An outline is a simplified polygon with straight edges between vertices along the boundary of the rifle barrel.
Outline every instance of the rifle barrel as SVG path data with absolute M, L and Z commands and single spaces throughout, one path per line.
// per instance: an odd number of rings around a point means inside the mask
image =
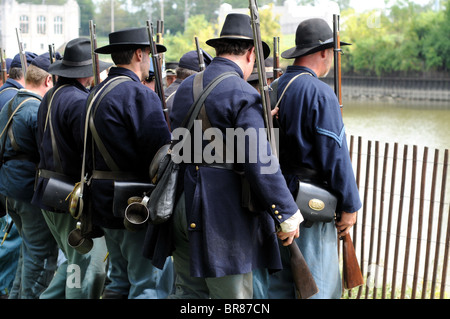
M 343 244 L 343 274 L 344 286 L 347 290 L 364 284 L 364 280 L 356 256 L 353 243 L 349 234 L 347 234 L 342 238 Z M 340 105 L 341 110 L 341 114 L 343 114 L 343 108 L 341 88 L 341 56 L 342 52 L 340 47 L 339 24 L 339 15 L 335 14 L 333 16 L 333 29 L 334 51 L 334 89 Z
M 198 37 L 195 37 L 195 41 L 196 47 L 199 63 L 199 67 L 200 71 L 202 71 L 206 68 L 203 56 L 203 54 L 202 50 L 199 45 Z
M 92 20 L 90 20 L 89 25 L 91 44 L 91 50 L 92 62 L 94 81 L 94 86 L 100 83 L 100 77 L 98 55 L 99 54 L 95 53 L 95 49 L 97 49 L 97 42 L 96 38 L 95 25 Z
M 20 59 L 21 61 L 21 67 L 25 78 L 27 70 L 27 61 L 23 47 L 23 43 L 21 38 L 20 29 L 16 28 L 16 33 L 18 42 Z
M 160 98 L 162 105 L 164 115 L 168 126 L 170 131 L 170 121 L 165 100 L 164 89 L 162 81 L 162 72 L 160 63 L 159 56 L 156 45 L 153 38 L 153 24 L 147 19 L 147 28 L 150 45 L 150 47 L 155 75 L 155 90 Z

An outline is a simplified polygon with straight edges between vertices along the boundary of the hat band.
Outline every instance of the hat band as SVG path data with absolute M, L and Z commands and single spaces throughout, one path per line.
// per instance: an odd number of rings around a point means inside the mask
M 220 38 L 227 38 L 231 37 L 236 38 L 247 40 L 253 40 L 252 38 L 240 35 L 230 35 L 226 34 L 228 35 L 221 35 Z
M 300 44 L 296 46 L 299 48 L 307 48 L 317 46 L 328 43 L 333 42 L 333 38 L 330 38 L 324 41 L 319 40 L 314 42 L 304 44 Z
M 68 66 L 84 66 L 92 64 L 92 59 L 87 60 L 78 62 L 69 61 L 65 60 L 62 60 L 61 64 Z

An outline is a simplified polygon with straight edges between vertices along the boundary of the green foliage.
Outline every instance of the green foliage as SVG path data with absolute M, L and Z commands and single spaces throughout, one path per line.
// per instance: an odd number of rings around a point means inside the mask
M 341 39 L 353 44 L 344 48 L 344 55 L 342 61 L 343 72 L 350 74 L 373 75 L 379 76 L 384 75 L 407 75 L 428 72 L 443 72 L 448 74 L 450 70 L 450 44 L 448 40 L 450 29 L 448 22 L 450 18 L 450 0 L 445 0 L 446 9 L 436 12 L 426 7 L 421 7 L 406 0 L 398 0 L 389 10 L 383 11 L 377 10 L 356 14 L 353 9 L 344 10 L 341 14 L 342 28 Z

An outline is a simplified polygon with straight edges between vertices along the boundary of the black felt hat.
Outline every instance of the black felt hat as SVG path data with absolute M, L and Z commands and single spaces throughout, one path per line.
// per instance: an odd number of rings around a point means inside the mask
M 109 34 L 109 45 L 104 46 L 96 49 L 95 52 L 102 54 L 109 54 L 118 51 L 145 46 L 150 46 L 150 43 L 147 28 L 143 27 L 141 28 L 134 28 L 124 29 L 119 31 L 113 32 Z M 156 44 L 157 49 L 158 53 L 166 52 L 167 50 L 164 45 Z
M 333 32 L 327 22 L 323 19 L 317 18 L 309 19 L 302 22 L 297 26 L 295 41 L 296 46 L 283 52 L 280 57 L 287 59 L 296 58 L 317 52 L 334 46 Z M 342 42 L 341 40 L 340 45 L 350 45 L 350 43 Z
M 251 25 L 250 16 L 245 14 L 233 13 L 229 13 L 226 18 L 220 34 L 220 38 L 214 38 L 206 41 L 206 45 L 207 44 L 214 48 L 218 41 L 219 42 L 223 40 L 239 40 L 254 41 L 253 34 L 252 26 Z M 264 54 L 264 58 L 267 58 L 270 54 L 270 47 L 263 40 L 262 42 Z
M 93 76 L 92 58 L 91 51 L 91 43 L 89 39 L 85 38 L 77 38 L 68 42 L 65 48 L 64 54 L 62 59 L 56 61 L 48 67 L 48 72 L 52 74 L 69 78 L 84 78 Z M 99 71 L 102 72 L 113 64 L 110 63 L 99 61 Z

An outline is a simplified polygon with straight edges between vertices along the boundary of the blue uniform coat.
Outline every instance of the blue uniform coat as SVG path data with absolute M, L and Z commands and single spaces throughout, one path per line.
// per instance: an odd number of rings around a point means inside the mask
M 278 98 L 289 81 L 296 75 L 305 72 L 309 74 L 300 75 L 288 88 L 279 106 L 279 120 L 282 128 L 286 134 L 286 138 L 280 138 L 280 162 L 283 173 L 300 167 L 304 167 L 316 170 L 337 196 L 338 200 L 337 213 L 344 211 L 349 212 L 354 212 L 360 209 L 361 203 L 348 150 L 344 125 L 338 100 L 333 90 L 325 83 L 319 80 L 314 72 L 308 68 L 297 66 L 289 66 L 286 72 L 278 81 Z M 285 174 L 292 193 L 296 192 L 298 178 L 290 174 Z
M 81 175 L 82 156 L 83 148 L 83 134 L 80 130 L 81 128 L 82 116 L 86 101 L 89 91 L 76 80 L 60 77 L 56 86 L 55 90 L 66 84 L 70 84 L 57 91 L 53 98 L 51 109 L 53 129 L 57 147 L 62 166 L 63 174 L 72 178 L 74 182 L 80 181 Z M 38 168 L 52 171 L 56 171 L 53 155 L 52 144 L 49 125 L 44 133 L 44 127 L 48 112 L 48 93 L 43 98 L 37 117 L 38 125 L 38 137 L 40 160 Z M 46 210 L 52 210 L 41 203 L 42 196 L 48 181 L 48 178 L 38 177 L 35 192 L 32 203 Z
M 12 112 L 23 101 L 28 98 L 33 98 L 24 103 L 14 116 L 11 126 L 15 140 L 20 150 L 14 149 L 6 131 L 1 139 L 1 144 L 6 137 L 6 142 L 3 160 L 10 158 L 2 166 L 0 170 L 0 193 L 8 197 L 23 201 L 30 202 L 33 195 L 36 170 L 36 166 L 39 161 L 39 154 L 37 144 L 37 116 L 38 110 L 42 97 L 26 89 L 21 89 L 12 101 Z M 6 124 L 9 118 L 8 113 L 8 102 L 0 113 L 0 130 L 2 131 Z M 20 155 L 24 155 L 29 159 L 16 159 Z
M 23 87 L 20 83 L 12 79 L 7 79 L 5 83 L 0 87 L 0 109 L 11 99 L 17 94 L 18 90 L 22 89 Z
M 252 139 L 239 152 L 236 145 L 234 154 L 245 153 L 245 163 L 235 164 L 235 168 L 244 172 L 261 204 L 266 210 L 259 213 L 252 213 L 241 205 L 241 176 L 232 170 L 186 164 L 182 182 L 184 187 L 186 203 L 186 212 L 190 245 L 191 275 L 197 277 L 217 277 L 234 274 L 247 273 L 256 268 L 265 267 L 275 271 L 281 269 L 281 264 L 275 226 L 292 216 L 298 209 L 288 189 L 275 157 L 271 156 L 271 160 L 276 162 L 275 174 L 261 174 L 261 169 L 264 165 L 258 155 L 256 163 L 250 160 L 251 152 L 256 152 L 256 148 L 251 145 L 256 140 Z M 212 127 L 218 128 L 224 135 L 227 128 L 256 129 L 259 138 L 263 143 L 266 155 L 271 154 L 264 128 L 264 124 L 262 113 L 261 99 L 259 93 L 244 80 L 242 71 L 236 63 L 224 58 L 216 57 L 204 72 L 204 87 L 223 72 L 237 72 L 239 76 L 234 76 L 223 81 L 213 90 L 206 100 L 206 112 Z M 184 80 L 177 90 L 171 115 L 172 130 L 179 127 L 193 101 L 192 88 L 194 75 Z
M 152 159 L 160 147 L 170 141 L 170 133 L 164 117 L 161 102 L 155 92 L 143 85 L 135 73 L 125 68 L 115 67 L 110 69 L 108 78 L 99 84 L 99 88 L 109 82 L 112 78 L 123 75 L 132 79 L 118 85 L 102 99 L 96 112 L 94 122 L 100 138 L 111 156 L 121 171 L 137 174 L 141 179 L 135 181 L 150 182 L 149 167 Z M 123 216 L 114 216 L 112 207 L 113 203 L 114 185 L 113 180 L 93 179 L 90 188 L 90 194 L 92 202 L 94 215 L 94 223 L 103 227 L 116 229 L 123 228 Z M 89 137 L 87 151 L 87 166 L 88 172 L 94 168 L 101 171 L 110 171 L 97 147 L 96 147 L 93 155 Z M 84 120 L 81 127 L 84 133 Z

